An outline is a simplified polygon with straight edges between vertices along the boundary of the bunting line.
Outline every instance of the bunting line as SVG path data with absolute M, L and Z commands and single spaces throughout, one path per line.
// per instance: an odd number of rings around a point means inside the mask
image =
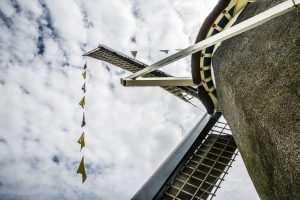
M 140 52 L 136 50 L 131 50 L 133 51 L 130 51 L 132 57 L 136 58 L 138 53 Z M 166 49 L 160 49 L 159 51 L 166 54 L 170 54 L 168 53 L 172 50 Z M 180 51 L 183 49 L 173 49 L 176 51 Z
M 79 103 L 79 104 L 83 110 L 82 120 L 81 125 L 82 130 L 85 125 L 86 125 L 85 114 L 85 110 L 84 112 L 86 102 L 86 98 L 85 96 L 86 90 L 86 86 L 87 68 L 87 63 L 85 63 L 83 69 L 82 76 L 84 80 L 84 82 L 81 88 L 84 94 L 84 95 L 81 99 Z M 85 168 L 84 160 L 84 156 L 82 156 L 82 158 L 77 170 L 77 173 L 82 174 L 82 183 L 84 183 L 87 178 L 87 176 Z M 82 133 L 79 138 L 77 142 L 79 145 L 80 143 L 80 152 L 85 146 L 85 137 L 84 139 L 85 133 L 83 129 Z

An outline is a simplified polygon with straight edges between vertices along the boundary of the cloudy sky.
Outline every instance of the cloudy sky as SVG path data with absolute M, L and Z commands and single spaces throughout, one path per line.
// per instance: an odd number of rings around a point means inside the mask
M 183 48 L 192 44 L 202 22 L 216 3 L 216 0 L 166 0 L 160 1 L 138 0 L 90 0 L 86 1 L 72 0 L 31 0 L 27 1 L 15 0 L 0 0 L 0 7 L 0 169 L 0 199 L 44 199 L 103 199 L 107 200 L 128 199 L 134 194 L 182 139 L 203 114 L 203 110 L 185 103 L 159 88 L 124 88 L 119 84 L 120 78 L 128 74 L 121 70 L 96 60 L 81 57 L 84 53 L 95 48 L 101 43 L 129 54 L 129 50 L 139 50 L 137 58 L 149 64 L 165 57 L 157 50 Z M 214 199 L 259 199 L 239 156 Z M 82 110 L 78 104 L 82 96 L 81 86 L 83 82 L 81 74 L 83 63 L 88 62 L 86 121 L 86 146 L 81 153 L 77 141 L 82 131 L 81 124 Z M 189 57 L 163 69 L 173 74 L 190 76 Z M 88 176 L 86 183 L 81 184 L 81 176 L 75 171 L 83 154 L 85 158 Z

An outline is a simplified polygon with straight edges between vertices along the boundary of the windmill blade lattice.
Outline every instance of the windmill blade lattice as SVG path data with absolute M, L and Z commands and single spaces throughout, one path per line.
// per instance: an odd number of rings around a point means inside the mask
M 216 192 L 232 164 L 237 154 L 237 147 L 230 131 L 228 124 L 223 122 L 218 121 L 211 130 L 204 140 L 195 151 L 192 156 L 185 158 L 186 162 L 180 170 L 172 180 L 168 180 L 159 195 L 156 199 L 197 199 L 212 199 L 215 195 Z
M 118 52 L 104 45 L 100 45 L 95 49 L 85 54 L 84 56 L 86 56 L 101 60 L 107 62 L 123 69 L 131 72 L 134 73 L 138 71 L 147 67 L 149 66 L 145 64 L 120 52 Z M 196 98 L 198 99 L 197 89 L 193 87 L 187 86 L 163 86 L 162 88 L 172 94 L 184 101 L 186 102 L 190 102 L 191 104 L 191 99 Z M 172 76 L 166 73 L 159 70 L 156 70 L 146 75 L 145 77 L 172 77 Z

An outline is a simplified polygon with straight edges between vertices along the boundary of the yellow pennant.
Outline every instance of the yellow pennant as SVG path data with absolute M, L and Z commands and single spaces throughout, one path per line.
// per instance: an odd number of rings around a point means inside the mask
M 79 165 L 78 170 L 77 168 L 77 173 L 82 174 L 82 183 L 84 183 L 87 177 L 87 176 L 84 163 L 84 156 L 83 156 Z
M 78 142 L 81 146 L 81 150 L 80 148 L 81 151 L 84 146 L 85 148 L 85 141 L 84 136 L 84 132 L 82 132 L 82 133 L 78 141 Z
M 85 96 L 84 96 L 79 103 L 79 104 L 83 109 L 85 106 Z
M 83 78 L 86 79 L 86 70 L 84 70 L 82 74 Z

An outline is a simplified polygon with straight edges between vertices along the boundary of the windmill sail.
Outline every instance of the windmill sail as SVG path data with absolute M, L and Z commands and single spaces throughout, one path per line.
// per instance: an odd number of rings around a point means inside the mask
M 225 169 L 229 167 L 235 154 L 236 149 L 236 145 L 233 139 L 232 135 L 223 135 L 211 133 L 206 139 L 199 147 L 193 155 L 189 158 L 187 162 L 178 174 L 172 180 L 172 182 L 163 193 L 163 194 L 159 199 L 179 198 L 180 199 L 206 199 L 214 197 L 216 191 L 219 187 L 219 184 L 223 179 L 221 175 L 225 173 Z
M 110 48 L 103 45 L 99 45 L 98 48 L 95 49 L 85 54 L 84 56 L 87 56 L 107 62 L 114 65 L 131 72 L 134 73 L 144 68 L 148 67 L 149 66 L 135 59 L 125 55 Z M 185 86 L 173 86 L 169 87 L 161 87 L 165 90 L 186 102 L 190 102 L 191 99 L 196 98 L 198 99 L 197 93 L 197 89 L 193 87 Z M 172 76 L 168 74 L 158 70 L 156 70 L 146 75 L 145 77 L 172 77 Z
M 134 196 L 131 200 L 157 199 L 155 200 L 166 199 L 182 199 L 186 200 L 193 199 L 200 199 L 204 200 L 213 198 L 216 192 L 232 164 L 237 153 L 237 148 L 229 127 L 226 122 L 217 121 L 220 117 L 222 113 L 216 113 L 213 117 L 207 114 L 199 121 L 182 142 Z

